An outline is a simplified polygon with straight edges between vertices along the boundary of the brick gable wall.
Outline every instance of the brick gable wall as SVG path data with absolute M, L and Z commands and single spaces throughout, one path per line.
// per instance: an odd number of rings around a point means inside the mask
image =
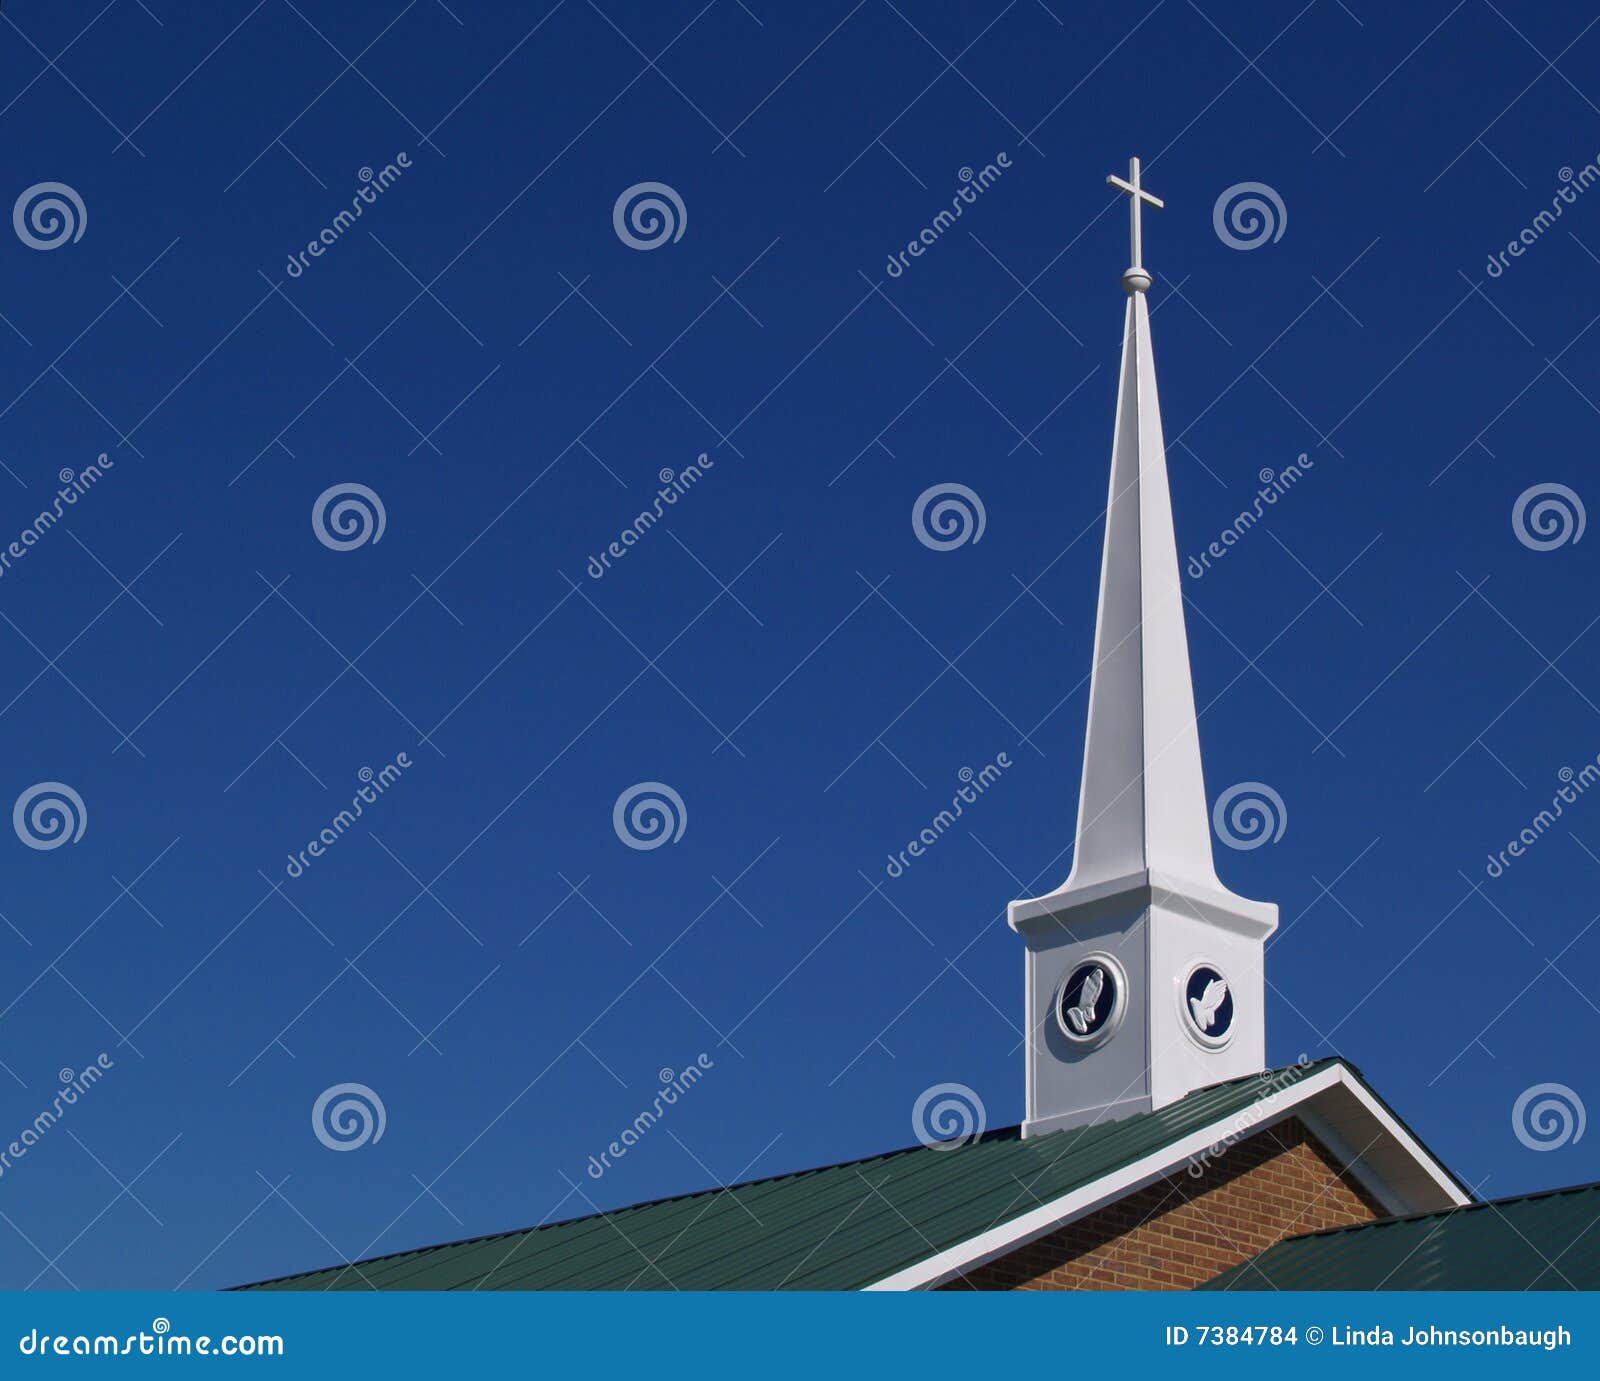
M 1242 1262 L 1283 1238 L 1313 1230 L 1369 1221 L 1387 1214 L 1352 1177 L 1345 1174 L 1299 1120 L 1291 1118 L 1233 1145 L 1196 1177 L 1182 1170 L 946 1284 L 944 1289 L 1151 1290 L 1191 1288 Z

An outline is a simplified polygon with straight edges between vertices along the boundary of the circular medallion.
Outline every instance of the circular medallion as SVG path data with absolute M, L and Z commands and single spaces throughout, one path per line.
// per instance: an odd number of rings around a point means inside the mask
M 1069 972 L 1058 993 L 1056 1003 L 1056 1020 L 1061 1031 L 1072 1042 L 1085 1047 L 1094 1046 L 1110 1038 L 1120 1024 L 1126 1004 L 1126 977 L 1120 965 L 1107 954 L 1093 954 L 1080 961 Z
M 1235 1013 L 1234 999 L 1230 985 L 1221 971 L 1210 962 L 1198 962 L 1191 968 L 1179 994 L 1184 1028 L 1191 1038 L 1207 1049 L 1221 1049 L 1231 1040 Z

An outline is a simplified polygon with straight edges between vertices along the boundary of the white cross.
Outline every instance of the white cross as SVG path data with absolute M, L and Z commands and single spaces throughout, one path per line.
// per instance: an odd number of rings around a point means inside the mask
M 1164 207 L 1164 201 L 1142 189 L 1140 181 L 1140 163 L 1138 158 L 1131 158 L 1129 166 L 1129 177 L 1126 181 L 1114 175 L 1108 175 L 1107 182 L 1130 196 L 1131 269 L 1142 269 L 1141 202 L 1146 202 L 1159 209 Z

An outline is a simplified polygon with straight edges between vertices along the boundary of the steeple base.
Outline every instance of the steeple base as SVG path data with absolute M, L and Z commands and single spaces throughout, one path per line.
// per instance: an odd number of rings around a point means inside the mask
M 1278 909 L 1211 888 L 1187 887 L 1143 873 L 1011 905 L 1009 921 L 1026 940 L 1027 1085 L 1024 1136 L 1108 1121 L 1164 1107 L 1197 1089 L 1265 1069 L 1263 953 L 1265 938 L 1275 929 Z

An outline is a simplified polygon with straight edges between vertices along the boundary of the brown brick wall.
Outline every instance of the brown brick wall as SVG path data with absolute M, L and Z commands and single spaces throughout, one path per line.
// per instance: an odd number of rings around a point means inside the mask
M 1290 1119 L 1233 1145 L 1198 1176 L 1179 1172 L 948 1283 L 945 1289 L 1149 1290 L 1190 1288 L 1253 1256 L 1286 1236 L 1383 1217 L 1383 1210 L 1331 1157 L 1298 1119 Z

